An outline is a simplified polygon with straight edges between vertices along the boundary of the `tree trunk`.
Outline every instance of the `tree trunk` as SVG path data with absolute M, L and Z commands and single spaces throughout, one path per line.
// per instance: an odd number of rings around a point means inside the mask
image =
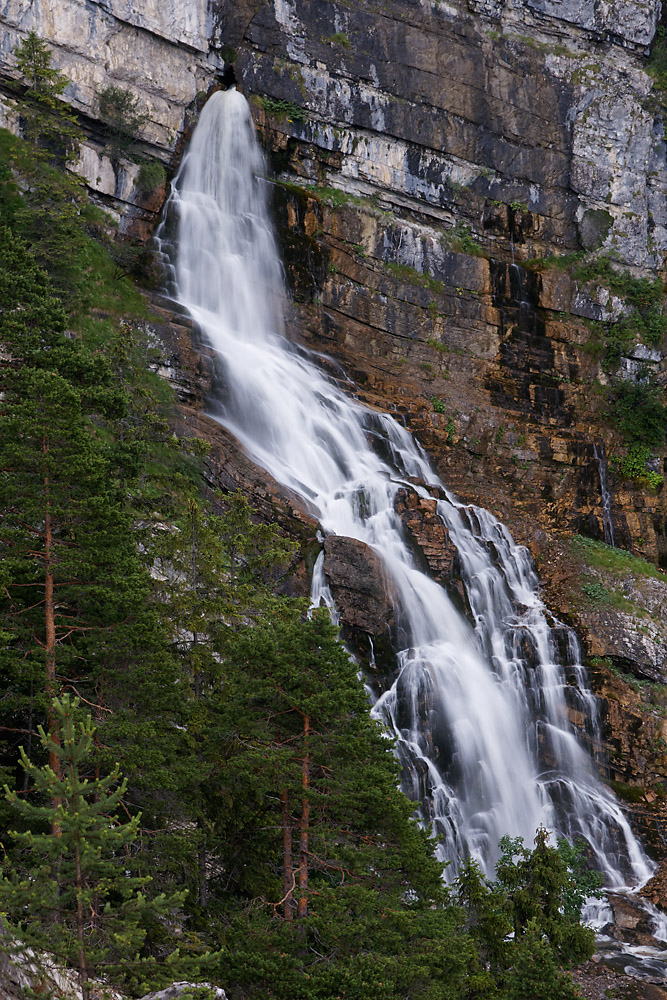
M 290 820 L 287 789 L 282 789 L 280 793 L 282 825 L 283 867 L 283 912 L 285 921 L 293 921 L 294 904 L 293 900 L 294 878 L 292 843 L 292 829 Z
M 88 975 L 85 945 L 85 922 L 82 896 L 83 890 L 83 881 L 81 868 L 80 847 L 76 842 L 75 849 L 76 883 L 77 897 L 77 914 L 78 966 L 79 978 L 82 994 L 82 1000 L 89 1000 L 90 994 L 88 983 Z
M 50 506 L 50 485 L 48 476 L 44 478 L 45 504 L 44 553 L 45 588 L 45 657 L 46 673 L 47 717 L 49 736 L 54 746 L 60 746 L 60 735 L 57 720 L 51 702 L 58 694 L 56 687 L 56 659 L 55 655 L 56 643 L 53 565 L 53 531 Z M 61 763 L 55 749 L 51 748 L 49 752 L 49 764 L 57 777 L 61 778 Z M 43 445 L 44 452 L 48 450 L 46 441 Z
M 302 807 L 300 825 L 298 882 L 299 888 L 299 897 L 297 907 L 297 918 L 307 917 L 308 911 L 307 895 L 308 891 L 308 859 L 309 837 L 309 823 L 310 805 L 308 796 L 309 786 L 309 766 L 308 737 L 310 729 L 310 718 L 307 714 L 304 718 L 304 753 L 302 761 Z
M 49 764 L 57 779 L 61 778 L 61 761 L 57 751 L 61 744 L 58 721 L 51 702 L 58 694 L 56 683 L 56 640 L 53 562 L 53 529 L 51 515 L 50 484 L 49 476 L 45 474 L 44 481 L 45 511 L 44 522 L 45 622 L 45 656 L 47 707 L 47 726 L 51 744 L 49 748 Z M 53 835 L 59 837 L 61 833 L 59 822 L 55 819 L 52 828 Z M 47 454 L 49 450 L 47 439 L 43 439 L 42 446 L 43 453 Z M 54 797 L 52 804 L 55 810 L 60 804 L 60 799 Z
M 207 858 L 205 834 L 202 821 L 201 825 L 201 839 L 198 848 L 198 876 L 199 880 L 198 899 L 199 904 L 202 908 L 206 908 L 208 903 L 207 878 Z M 204 808 L 200 803 L 200 808 Z

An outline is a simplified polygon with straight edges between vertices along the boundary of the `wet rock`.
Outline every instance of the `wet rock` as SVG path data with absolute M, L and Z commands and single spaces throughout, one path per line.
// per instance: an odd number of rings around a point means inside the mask
M 639 891 L 639 895 L 653 904 L 663 911 L 667 911 L 667 866 L 663 864 L 651 878 Z
M 327 536 L 324 542 L 324 571 L 342 621 L 346 625 L 362 630 L 372 636 L 381 637 L 389 635 L 395 623 L 389 582 L 384 571 L 382 561 L 368 545 L 356 539 L 340 536 Z
M 655 941 L 650 913 L 642 905 L 641 901 L 634 897 L 626 895 L 618 895 L 610 892 L 608 897 L 614 916 L 614 934 L 622 940 L 635 945 L 654 945 Z
M 213 418 L 200 411 L 180 406 L 174 421 L 174 431 L 180 437 L 196 437 L 208 443 L 208 451 L 204 460 L 205 478 L 215 495 L 241 490 L 258 513 L 261 520 L 276 523 L 292 537 L 307 545 L 314 541 L 318 522 L 304 508 L 302 500 L 286 488 L 276 482 L 267 471 L 258 466 L 242 451 L 236 438 Z
M 415 491 L 407 488 L 401 488 L 397 493 L 395 501 L 395 509 L 404 524 L 409 542 L 417 559 L 428 573 L 446 589 L 458 607 L 465 613 L 469 610 L 465 588 L 460 576 L 460 561 L 457 549 L 451 539 L 449 531 L 437 513 L 437 500 L 433 498 L 424 498 Z

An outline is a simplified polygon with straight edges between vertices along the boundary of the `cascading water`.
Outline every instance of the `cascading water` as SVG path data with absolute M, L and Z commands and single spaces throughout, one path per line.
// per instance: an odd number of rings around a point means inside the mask
M 527 551 L 514 543 L 508 531 L 488 511 L 459 503 L 439 483 L 417 443 L 392 417 L 372 412 L 347 396 L 283 336 L 282 273 L 267 213 L 264 168 L 248 106 L 236 90 L 214 94 L 205 106 L 174 187 L 167 214 L 176 213 L 178 228 L 172 275 L 178 301 L 187 308 L 219 356 L 223 389 L 216 417 L 235 435 L 250 457 L 301 498 L 320 521 L 322 531 L 365 541 L 381 557 L 396 598 L 396 614 L 404 640 L 393 685 L 378 698 L 373 710 L 397 740 L 407 794 L 422 802 L 422 815 L 441 834 L 440 855 L 454 862 L 470 852 L 492 873 L 499 839 L 508 833 L 531 842 L 539 823 L 569 837 L 584 836 L 610 887 L 642 883 L 652 869 L 614 797 L 598 782 L 583 744 L 596 745 L 597 703 L 589 690 L 574 633 L 551 617 L 538 597 L 538 584 Z M 444 589 L 416 566 L 394 506 L 398 491 L 407 484 L 423 496 L 438 495 L 437 509 L 458 549 L 473 625 L 456 609 Z M 313 576 L 312 601 L 332 605 L 320 557 Z M 569 719 L 582 719 L 579 739 Z
M 599 446 L 594 443 L 594 456 L 597 462 L 599 475 L 601 496 L 603 508 L 603 530 L 605 543 L 614 547 L 615 544 L 614 539 L 613 522 L 611 514 L 611 496 L 609 490 L 607 471 L 607 462 L 603 443 L 601 441 Z

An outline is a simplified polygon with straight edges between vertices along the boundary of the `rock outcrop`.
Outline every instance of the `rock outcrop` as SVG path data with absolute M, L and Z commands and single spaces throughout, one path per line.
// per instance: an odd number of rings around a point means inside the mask
M 343 624 L 377 638 L 389 638 L 395 623 L 390 584 L 386 577 L 380 557 L 366 544 L 356 539 L 330 535 L 324 539 L 324 573 Z

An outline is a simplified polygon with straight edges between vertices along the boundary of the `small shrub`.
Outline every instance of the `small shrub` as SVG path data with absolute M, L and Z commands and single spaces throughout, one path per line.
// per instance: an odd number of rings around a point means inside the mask
M 150 193 L 158 189 L 165 183 L 166 177 L 164 166 L 158 160 L 153 160 L 142 163 L 137 180 L 137 186 L 142 192 Z
M 286 120 L 296 122 L 300 124 L 305 124 L 308 120 L 308 114 L 306 110 L 292 101 L 284 99 L 275 99 L 265 95 L 260 98 L 263 106 L 269 115 L 279 120 Z
M 452 249 L 458 252 L 475 256 L 481 256 L 483 252 L 482 246 L 476 239 L 469 226 L 459 221 L 454 228 L 451 241 Z
M 351 43 L 349 39 L 345 33 L 341 32 L 337 32 L 327 37 L 326 41 L 335 45 L 341 46 L 345 48 L 351 48 Z
M 633 382 L 623 381 L 611 387 L 610 400 L 610 414 L 612 421 L 632 449 L 635 444 L 648 448 L 664 446 L 667 411 L 663 402 L 662 391 L 658 385 L 649 381 Z
M 611 596 L 611 592 L 599 582 L 590 582 L 582 584 L 581 588 L 584 595 L 589 598 L 592 602 L 597 604 L 608 603 Z
M 139 137 L 139 133 L 149 119 L 148 113 L 140 111 L 139 100 L 128 90 L 114 86 L 109 86 L 100 94 L 99 101 L 100 117 L 106 126 L 112 161 L 116 163 L 122 158 L 128 156 Z
M 436 396 L 431 396 L 431 402 L 435 413 L 442 414 L 446 413 L 446 406 L 443 400 Z
M 634 443 L 628 450 L 627 455 L 616 460 L 616 464 L 622 477 L 640 483 L 644 483 L 651 488 L 658 489 L 664 484 L 664 477 L 658 473 L 647 469 L 646 464 L 650 457 L 650 450 L 647 446 Z

